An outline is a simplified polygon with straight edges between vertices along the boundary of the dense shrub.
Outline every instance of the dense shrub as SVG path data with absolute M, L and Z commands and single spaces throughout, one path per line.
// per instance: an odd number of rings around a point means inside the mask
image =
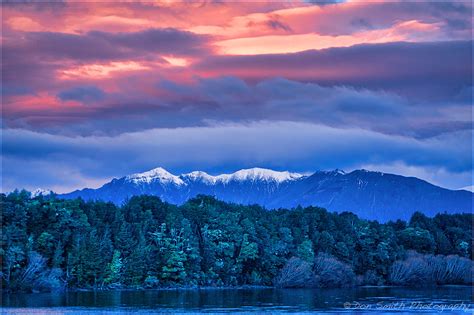
M 275 284 L 277 287 L 292 288 L 299 288 L 310 287 L 314 286 L 314 275 L 310 263 L 299 258 L 292 257 L 285 265 L 281 271 L 279 276 L 275 279 Z
M 62 275 L 61 269 L 57 268 L 47 268 L 46 261 L 39 253 L 33 251 L 28 254 L 26 265 L 21 270 L 11 285 L 17 290 L 25 290 L 30 291 L 34 290 L 39 291 L 52 291 L 64 289 L 64 283 L 61 279 Z
M 275 285 L 279 287 L 292 288 L 315 287 L 347 287 L 355 285 L 356 279 L 354 272 L 350 266 L 341 262 L 329 254 L 322 253 L 317 255 L 312 264 L 299 258 L 293 257 L 289 260 L 282 270 L 279 276 L 276 278 Z
M 313 271 L 315 278 L 315 285 L 319 287 L 348 287 L 353 286 L 356 282 L 356 277 L 351 267 L 351 266 L 341 262 L 332 256 L 327 254 L 322 253 L 317 255 L 314 262 Z
M 389 279 L 392 284 L 401 285 L 415 285 L 420 286 L 438 284 L 436 285 L 447 284 L 469 284 L 473 283 L 472 275 L 474 266 L 472 260 L 454 255 L 447 256 L 437 255 L 424 255 L 414 252 L 410 252 L 408 256 L 405 260 L 395 262 L 391 267 Z

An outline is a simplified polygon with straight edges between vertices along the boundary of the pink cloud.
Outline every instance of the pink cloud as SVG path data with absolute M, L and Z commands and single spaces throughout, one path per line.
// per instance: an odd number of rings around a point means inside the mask
M 291 53 L 315 49 L 320 50 L 335 47 L 347 47 L 360 44 L 370 44 L 403 41 L 413 42 L 414 41 L 432 41 L 440 38 L 439 29 L 438 25 L 425 23 L 416 20 L 412 20 L 399 23 L 388 29 L 364 31 L 348 35 L 333 36 L 316 34 L 317 33 L 289 35 L 274 35 L 232 39 L 218 42 L 216 44 L 220 49 L 220 54 L 240 55 L 274 54 Z
M 390 44 L 395 41 L 418 42 L 471 39 L 470 3 L 343 3 L 320 6 L 297 2 L 287 3 L 161 3 L 75 3 L 56 5 L 4 4 L 4 33 L 2 39 L 3 58 L 2 71 L 5 84 L 18 89 L 34 91 L 27 96 L 6 96 L 3 101 L 9 110 L 25 108 L 30 116 L 36 108 L 39 112 L 46 107 L 56 110 L 61 106 L 81 106 L 72 104 L 60 104 L 55 97 L 61 90 L 82 85 L 96 85 L 109 92 L 107 103 L 114 104 L 118 100 L 127 101 L 131 104 L 143 102 L 148 97 L 160 97 L 155 85 L 164 78 L 178 82 L 189 82 L 195 77 L 216 77 L 231 75 L 252 82 L 275 77 L 326 84 L 344 84 L 394 90 L 404 80 L 410 85 L 410 80 L 433 78 L 444 83 L 431 94 L 444 90 L 456 91 L 450 84 L 457 86 L 465 83 L 465 70 L 452 60 L 442 65 L 437 58 L 424 56 L 426 48 L 418 50 L 414 46 L 394 45 L 382 50 L 382 45 L 362 48 L 354 45 L 365 44 Z M 444 58 L 450 57 L 444 46 L 436 47 Z M 464 45 L 457 53 L 457 59 L 464 62 Z M 300 52 L 312 49 L 319 50 L 306 53 Z M 437 78 L 445 75 L 446 81 Z M 424 62 L 418 67 L 421 58 Z

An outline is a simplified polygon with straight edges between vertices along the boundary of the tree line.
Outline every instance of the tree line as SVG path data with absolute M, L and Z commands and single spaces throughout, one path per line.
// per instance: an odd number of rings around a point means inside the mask
M 416 212 L 408 222 L 400 221 L 384 223 L 361 219 L 349 212 L 333 213 L 318 207 L 301 207 L 269 211 L 257 205 L 240 205 L 223 202 L 209 196 L 198 196 L 179 206 L 167 203 L 154 196 L 133 196 L 120 207 L 108 202 L 58 199 L 55 195 L 32 197 L 27 191 L 16 191 L 9 194 L 0 194 L 0 204 L 2 212 L 2 246 L 0 254 L 1 264 L 2 289 L 8 291 L 48 291 L 69 288 L 85 288 L 96 289 L 260 285 L 286 287 L 326 287 L 368 284 L 373 285 L 391 284 L 402 285 L 472 283 L 472 222 L 473 214 L 439 214 L 432 218 Z

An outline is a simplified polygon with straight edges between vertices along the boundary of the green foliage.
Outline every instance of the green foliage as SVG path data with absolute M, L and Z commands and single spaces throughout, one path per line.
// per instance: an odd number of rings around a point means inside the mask
M 399 232 L 399 238 L 403 246 L 407 249 L 412 249 L 417 251 L 421 253 L 429 253 L 434 252 L 436 245 L 435 241 L 433 237 L 429 231 L 418 227 L 414 228 L 413 227 L 409 227 Z
M 285 277 L 280 277 L 281 283 L 291 283 L 302 279 L 295 279 L 295 270 L 304 275 L 303 284 L 318 282 L 322 285 L 333 285 L 340 282 L 350 283 L 351 269 L 367 283 L 383 283 L 387 281 L 393 262 L 405 260 L 409 249 L 432 255 L 453 255 L 472 257 L 472 214 L 438 215 L 431 219 L 417 212 L 408 223 L 400 221 L 383 224 L 360 219 L 352 213 L 331 213 L 321 208 L 311 207 L 269 211 L 255 205 L 247 206 L 225 203 L 208 196 L 199 196 L 180 206 L 171 205 L 151 196 L 133 197 L 120 207 L 100 201 L 66 200 L 40 196 L 32 198 L 27 192 L 16 191 L 8 195 L 0 194 L 2 213 L 2 232 L 0 257 L 2 261 L 2 289 L 7 290 L 50 290 L 62 287 L 98 288 L 124 286 L 155 288 L 173 286 L 271 285 L 285 269 Z M 345 273 L 328 272 L 325 264 L 316 265 L 317 257 L 320 262 L 329 262 L 344 267 Z M 324 278 L 325 273 L 340 277 L 331 282 Z
M 160 283 L 157 277 L 155 276 L 147 276 L 147 277 L 144 282 L 145 289 L 146 288 L 156 288 L 158 287 Z
M 314 259 L 314 253 L 311 240 L 306 239 L 298 246 L 297 251 L 297 256 L 303 260 L 310 262 L 312 262 Z
M 113 255 L 112 260 L 107 266 L 106 276 L 105 281 L 106 284 L 120 284 L 122 275 L 123 262 L 121 256 L 120 252 L 119 250 L 115 250 Z

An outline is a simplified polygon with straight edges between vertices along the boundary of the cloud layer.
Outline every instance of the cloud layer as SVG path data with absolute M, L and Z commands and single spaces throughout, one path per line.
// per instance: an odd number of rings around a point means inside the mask
M 96 183 L 115 176 L 149 169 L 162 164 L 176 173 L 199 169 L 214 173 L 234 170 L 238 167 L 264 166 L 279 169 L 290 169 L 301 172 L 339 168 L 349 170 L 366 165 L 410 165 L 416 168 L 441 169 L 448 173 L 465 173 L 471 170 L 471 149 L 463 145 L 472 139 L 472 131 L 465 131 L 423 140 L 419 140 L 398 136 L 390 136 L 356 128 L 342 129 L 301 122 L 261 122 L 246 124 L 222 124 L 208 127 L 166 128 L 154 129 L 111 137 L 70 137 L 51 135 L 21 130 L 6 130 L 3 135 L 4 183 L 5 187 L 14 187 L 17 179 L 30 170 L 38 176 L 31 176 L 27 186 L 34 187 L 44 182 L 61 192 L 76 187 L 76 182 L 90 181 Z M 446 185 L 454 185 L 447 180 Z
M 66 1 L 52 4 L 2 3 L 2 133 L 3 189 L 44 187 L 59 191 L 96 185 L 109 178 L 160 166 L 179 172 L 200 169 L 212 172 L 229 172 L 240 168 L 256 166 L 302 171 L 321 169 L 366 167 L 421 177 L 451 188 L 471 186 L 472 158 L 472 4 L 468 2 L 386 2 L 355 1 L 315 4 L 306 1 L 238 4 L 209 2 L 177 3 L 82 3 Z

